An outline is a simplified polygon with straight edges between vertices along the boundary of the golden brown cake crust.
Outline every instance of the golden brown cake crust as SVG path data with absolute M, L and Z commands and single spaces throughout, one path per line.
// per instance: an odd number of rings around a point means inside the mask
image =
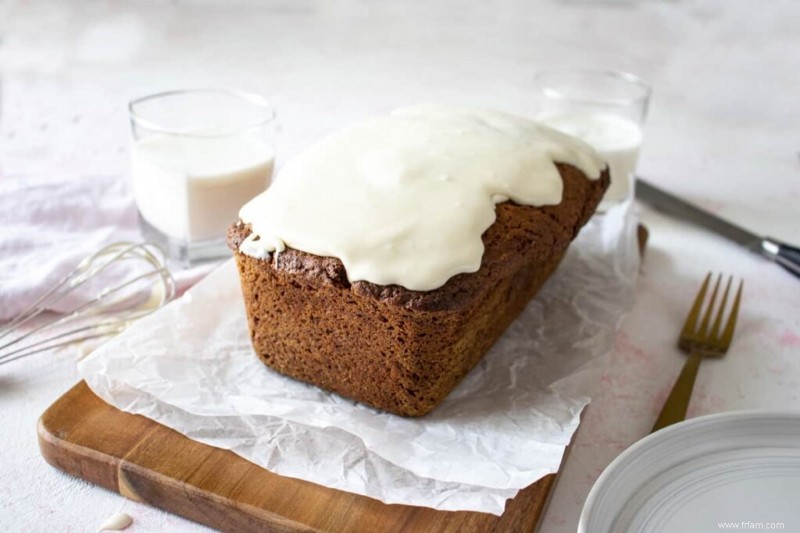
M 322 257 L 290 249 L 263 261 L 238 252 L 239 245 L 250 233 L 249 227 L 238 222 L 228 230 L 228 243 L 236 256 L 254 350 L 265 363 L 277 371 L 372 406 L 403 416 L 422 416 L 434 408 L 478 362 L 522 310 L 559 263 L 572 239 L 593 213 L 609 183 L 606 170 L 599 180 L 589 180 L 575 167 L 558 164 L 565 185 L 561 204 L 539 208 L 506 202 L 496 206 L 497 220 L 482 236 L 485 248 L 479 272 L 454 276 L 445 285 L 432 291 L 412 291 L 399 286 L 383 286 L 364 281 L 349 282 L 343 264 L 336 258 Z

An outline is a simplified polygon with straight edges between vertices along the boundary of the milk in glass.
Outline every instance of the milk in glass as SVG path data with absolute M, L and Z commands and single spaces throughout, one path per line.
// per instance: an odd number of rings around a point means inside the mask
M 608 164 L 611 181 L 610 186 L 605 194 L 603 202 L 607 205 L 624 201 L 632 195 L 633 178 L 642 141 L 642 130 L 638 123 L 621 116 L 603 112 L 574 111 L 546 115 L 539 117 L 540 122 L 565 133 L 579 138 L 591 145 Z
M 268 187 L 273 170 L 274 152 L 270 145 L 260 140 L 245 136 L 210 137 L 154 134 L 134 142 L 131 159 L 134 195 L 140 213 L 147 223 L 172 238 L 189 242 L 199 242 L 223 237 L 228 226 L 238 220 L 239 207 Z

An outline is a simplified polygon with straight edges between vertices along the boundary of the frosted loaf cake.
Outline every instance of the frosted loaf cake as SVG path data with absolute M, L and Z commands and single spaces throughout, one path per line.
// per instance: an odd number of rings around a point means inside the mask
M 276 371 L 389 412 L 406 416 L 422 416 L 434 408 L 480 360 L 555 269 L 573 238 L 593 213 L 610 181 L 604 163 L 583 142 L 521 118 L 494 112 L 428 105 L 408 108 L 352 126 L 321 141 L 284 166 L 272 187 L 246 204 L 227 238 L 237 260 L 253 346 L 260 359 Z

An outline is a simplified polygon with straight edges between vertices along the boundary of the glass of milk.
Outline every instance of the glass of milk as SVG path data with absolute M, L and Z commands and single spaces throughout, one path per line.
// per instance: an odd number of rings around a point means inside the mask
M 642 131 L 651 93 L 650 85 L 633 74 L 611 70 L 595 69 L 557 68 L 539 71 L 535 78 L 539 107 L 537 120 L 565 133 L 578 137 L 594 147 L 598 154 L 605 159 L 609 166 L 611 182 L 598 211 L 603 211 L 616 204 L 632 198 L 636 165 L 642 142 Z
M 225 242 L 226 229 L 237 220 L 240 207 L 270 185 L 275 156 L 274 145 L 274 111 L 264 97 L 255 94 L 219 89 L 203 89 L 163 92 L 134 100 L 128 105 L 132 132 L 131 164 L 133 189 L 143 235 L 147 240 L 162 244 L 170 258 L 189 266 L 229 255 Z

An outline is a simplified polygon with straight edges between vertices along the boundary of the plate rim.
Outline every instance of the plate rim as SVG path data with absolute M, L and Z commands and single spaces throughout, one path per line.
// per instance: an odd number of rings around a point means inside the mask
M 632 444 L 612 460 L 604 469 L 593 485 L 584 503 L 579 518 L 577 533 L 590 533 L 589 520 L 593 511 L 597 504 L 602 490 L 623 466 L 638 455 L 652 447 L 654 442 L 658 442 L 677 433 L 690 432 L 709 423 L 715 423 L 728 424 L 766 416 L 795 418 L 800 423 L 800 409 L 778 409 L 758 408 L 718 412 L 695 417 L 666 427 L 645 436 Z

